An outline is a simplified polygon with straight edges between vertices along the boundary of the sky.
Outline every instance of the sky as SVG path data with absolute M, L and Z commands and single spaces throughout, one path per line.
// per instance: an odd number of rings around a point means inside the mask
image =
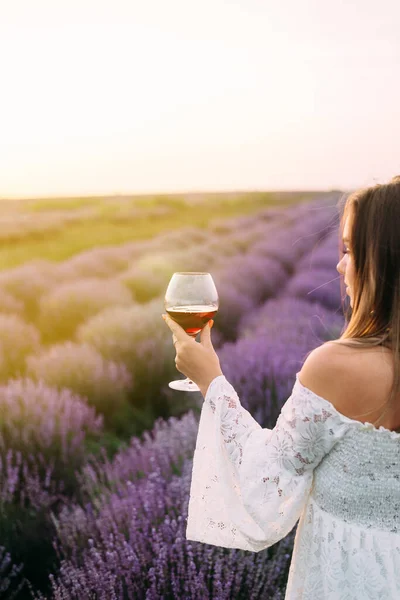
M 400 3 L 396 0 L 324 0 L 108 0 L 0 0 L 0 198 L 19 197 L 229 190 L 351 189 L 387 180 L 400 172 Z

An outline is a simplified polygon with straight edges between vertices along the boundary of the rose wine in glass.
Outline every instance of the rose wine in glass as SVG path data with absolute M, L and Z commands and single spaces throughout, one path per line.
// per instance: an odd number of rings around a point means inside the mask
M 176 272 L 172 276 L 165 294 L 164 304 L 166 311 L 172 319 L 178 323 L 191 337 L 196 338 L 197 335 L 214 315 L 218 312 L 219 302 L 218 294 L 214 282 L 210 273 L 198 272 Z M 168 386 L 175 390 L 184 391 L 200 391 L 198 386 L 187 378 L 170 382 Z

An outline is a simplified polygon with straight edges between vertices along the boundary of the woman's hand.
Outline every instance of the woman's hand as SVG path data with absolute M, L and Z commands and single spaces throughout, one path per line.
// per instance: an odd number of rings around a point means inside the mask
M 163 318 L 173 333 L 173 339 L 176 350 L 176 356 L 175 363 L 178 370 L 187 377 L 198 385 L 204 398 L 209 385 L 214 378 L 223 374 L 220 365 L 219 359 L 213 347 L 210 332 L 213 322 L 209 321 L 203 328 L 200 334 L 200 343 L 197 343 L 194 338 L 188 335 L 181 326 L 167 315 L 162 314 Z

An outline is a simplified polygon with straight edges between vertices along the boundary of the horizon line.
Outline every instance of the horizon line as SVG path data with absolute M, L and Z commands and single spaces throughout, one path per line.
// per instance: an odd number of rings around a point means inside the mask
M 90 199 L 129 197 L 135 197 L 170 196 L 199 195 L 224 194 L 273 193 L 299 194 L 302 193 L 329 193 L 338 192 L 345 193 L 352 189 L 335 188 L 295 189 L 282 188 L 274 189 L 246 188 L 238 188 L 240 189 L 210 190 L 163 191 L 125 192 L 103 193 L 93 193 L 57 195 L 18 195 L 4 196 L 0 195 L 0 202 L 4 201 L 21 200 L 62 200 L 75 198 Z

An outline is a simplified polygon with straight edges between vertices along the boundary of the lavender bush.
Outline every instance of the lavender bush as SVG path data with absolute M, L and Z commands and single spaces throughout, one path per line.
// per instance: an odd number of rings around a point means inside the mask
M 320 268 L 307 271 L 302 271 L 295 274 L 288 284 L 285 290 L 285 296 L 300 298 L 313 302 L 317 301 L 322 305 L 332 310 L 341 311 L 342 301 L 339 282 L 340 276 L 333 268 Z
M 242 291 L 238 291 L 233 282 L 223 281 L 218 278 L 218 274 L 212 274 L 217 287 L 219 298 L 220 309 L 217 314 L 215 320 L 215 324 L 213 328 L 214 339 L 216 333 L 220 337 L 219 342 L 224 341 L 232 341 L 236 339 L 238 326 L 241 318 L 246 314 L 253 311 L 256 307 L 255 301 Z
M 264 256 L 278 260 L 289 274 L 293 274 L 294 267 L 299 257 L 298 248 L 292 245 L 293 243 L 293 237 L 287 232 L 280 233 L 279 232 L 279 237 L 276 235 L 257 242 L 251 246 L 251 251 L 253 255 Z
M 63 283 L 40 299 L 40 312 L 38 320 L 38 325 L 45 341 L 58 341 L 69 339 L 73 336 L 76 329 L 83 321 L 109 306 L 122 305 L 130 305 L 132 301 L 131 293 L 121 282 L 113 279 L 104 279 L 95 277 Z
M 141 257 L 126 271 L 118 276 L 118 279 L 131 290 L 133 296 L 138 303 L 146 303 L 162 295 L 164 295 L 172 274 L 179 271 L 197 271 L 204 268 L 208 269 L 212 259 L 212 253 L 206 248 L 198 247 L 188 248 L 182 255 L 182 248 L 180 243 L 178 251 L 175 246 L 174 250 L 164 251 L 160 249 L 147 254 Z M 182 244 L 185 249 L 187 244 Z
M 45 587 L 48 581 L 48 575 L 56 566 L 56 556 L 52 542 L 56 534 L 52 515 L 71 499 L 79 500 L 81 496 L 80 485 L 77 474 L 86 461 L 88 452 L 94 443 L 100 443 L 102 431 L 102 417 L 96 415 L 94 409 L 88 406 L 85 400 L 67 390 L 59 391 L 40 382 L 25 379 L 9 381 L 7 385 L 0 386 L 0 498 L 0 536 L 13 558 L 24 565 L 23 574 L 30 583 Z
M 252 245 L 256 242 L 264 239 L 266 234 L 265 229 L 265 225 L 260 227 L 257 222 L 252 219 L 250 223 L 248 217 L 246 217 L 246 221 L 244 218 L 239 221 L 236 226 L 235 231 L 225 237 L 224 244 L 232 248 L 235 254 L 247 252 Z
M 32 241 L 50 233 L 54 235 L 62 231 L 64 227 L 71 223 L 78 222 L 84 222 L 96 216 L 97 210 L 92 208 L 80 208 L 77 210 L 55 210 L 47 211 L 41 210 L 39 218 L 37 211 L 28 209 L 25 213 L 20 214 L 17 212 L 1 216 L 0 221 L 0 239 L 2 243 L 10 243 L 23 240 Z
M 218 236 L 225 236 L 232 233 L 235 228 L 235 224 L 228 221 L 228 219 L 218 218 L 211 221 L 208 226 L 208 231 Z
M 71 342 L 67 342 L 50 347 L 37 356 L 28 356 L 27 361 L 27 374 L 35 380 L 40 380 L 59 389 L 68 388 L 88 399 L 89 403 L 104 415 L 107 423 L 112 423 L 114 417 L 127 401 L 128 391 L 132 385 L 132 377 L 124 365 L 104 359 L 94 348 L 87 344 L 79 344 Z
M 179 252 L 170 250 L 172 251 L 162 251 L 150 253 L 138 259 L 135 266 L 141 271 L 150 273 L 161 276 L 163 279 L 165 287 L 168 283 L 170 277 L 173 272 L 185 270 L 187 263 L 187 254 L 183 255 L 181 249 Z M 188 254 L 190 257 L 190 252 Z
M 287 279 L 287 274 L 285 270 L 278 261 L 267 257 L 258 257 L 252 254 L 248 254 L 244 256 L 235 257 L 226 262 L 226 269 L 217 271 L 215 278 L 219 284 L 225 282 L 232 284 L 238 291 L 244 294 L 252 300 L 256 306 L 267 299 L 276 295 L 285 284 Z
M 18 316 L 23 317 L 25 306 L 23 301 L 18 299 L 8 292 L 1 288 L 0 289 L 0 312 L 4 314 L 15 314 Z
M 151 272 L 147 272 L 136 265 L 134 265 L 129 269 L 116 277 L 130 290 L 136 303 L 146 303 L 159 296 L 165 291 L 166 287 L 165 277 L 163 274 Z
M 131 242 L 115 247 L 107 247 L 95 248 L 81 253 L 55 265 L 54 277 L 58 284 L 80 280 L 93 277 L 98 278 L 109 278 L 117 275 L 122 271 L 128 268 L 131 263 L 141 256 L 148 252 L 151 247 L 152 240 L 144 240 L 140 242 Z
M 123 477 L 130 476 L 129 459 L 122 471 L 116 491 L 96 495 L 95 500 L 85 506 L 65 507 L 58 517 L 57 523 L 59 555 L 64 557 L 58 576 L 52 578 L 53 599 L 79 599 L 83 594 L 95 598 L 133 598 L 144 597 L 154 599 L 187 597 L 194 598 L 227 599 L 242 594 L 248 598 L 283 597 L 278 589 L 285 585 L 293 541 L 292 533 L 276 546 L 259 553 L 229 550 L 186 540 L 185 534 L 192 460 L 185 460 L 180 475 L 169 475 L 158 467 L 157 461 L 162 455 L 153 458 L 151 471 L 146 477 L 134 483 L 129 479 L 124 482 Z
M 77 330 L 77 339 L 82 343 L 89 344 L 106 359 L 115 361 L 124 365 L 132 377 L 132 384 L 129 391 L 129 401 L 140 413 L 140 421 L 136 424 L 149 428 L 158 416 L 170 416 L 172 407 L 166 402 L 167 398 L 161 391 L 165 381 L 175 378 L 178 374 L 175 367 L 175 352 L 170 333 L 165 327 L 161 317 L 164 307 L 162 298 L 156 298 L 151 302 L 141 305 L 134 305 L 127 307 L 116 307 L 105 310 L 89 320 Z M 175 399 L 175 405 L 180 405 Z
M 172 475 L 181 475 L 185 460 L 192 459 L 194 451 L 198 426 L 198 418 L 193 411 L 189 411 L 180 418 L 171 417 L 167 420 L 160 418 L 156 420 L 152 429 L 143 433 L 141 437 L 132 437 L 128 447 L 122 449 L 110 460 L 104 450 L 101 457 L 91 456 L 78 476 L 82 493 L 86 495 L 87 499 L 93 500 L 101 489 L 103 493 L 105 489 L 115 492 L 126 486 L 127 482 L 134 482 L 147 477 L 155 471 L 159 472 L 164 478 L 168 478 Z
M 0 546 L 0 598 L 7 600 L 12 600 L 16 598 L 25 585 L 25 582 L 21 575 L 21 571 L 24 565 L 17 565 L 12 562 L 12 558 L 9 552 L 2 546 Z
M 295 299 L 279 298 L 268 302 L 253 314 L 245 316 L 240 325 L 240 337 L 237 342 L 224 345 L 218 353 L 224 374 L 237 391 L 242 403 L 263 427 L 270 427 L 274 425 L 279 414 L 282 400 L 289 396 L 294 374 L 300 370 L 308 352 L 334 336 L 332 335 L 342 323 L 342 319 L 317 304 L 311 305 Z
M 75 470 L 82 466 L 86 459 L 86 441 L 97 440 L 102 432 L 103 420 L 102 415 L 97 415 L 93 407 L 88 406 L 85 399 L 67 389 L 58 390 L 47 385 L 42 381 L 38 382 L 25 378 L 17 380 L 11 380 L 5 385 L 0 385 L 0 456 L 4 457 L 10 447 L 24 456 L 33 455 L 42 457 L 46 464 L 52 465 L 54 476 L 65 484 L 69 481 L 75 481 Z
M 281 341 L 288 345 L 294 344 L 303 339 L 309 340 L 311 345 L 321 344 L 326 340 L 331 338 L 332 331 L 337 332 L 338 328 L 343 326 L 343 315 L 337 314 L 322 306 L 317 301 L 313 302 L 297 298 L 287 297 L 285 290 L 279 295 L 261 306 L 256 310 L 244 316 L 239 325 L 239 335 L 240 339 L 255 338 L 261 335 L 271 338 L 271 344 Z
M 214 251 L 209 245 L 209 241 L 206 241 L 204 245 L 200 245 L 191 249 L 187 252 L 189 267 L 193 271 L 197 270 L 201 271 L 208 272 L 212 269 L 217 257 L 215 255 Z M 185 265 L 185 269 L 187 268 Z
M 313 247 L 311 251 L 300 260 L 297 265 L 297 271 L 308 271 L 316 269 L 333 269 L 336 265 L 339 259 L 338 234 L 334 233 L 334 234 L 328 234 L 327 238 L 321 241 Z
M 200 407 L 166 421 L 173 402 L 182 406 L 184 402 L 163 385 L 177 376 L 171 335 L 160 321 L 165 290 L 173 270 L 203 270 L 212 272 L 220 297 L 220 308 L 212 334 L 224 374 L 237 390 L 242 403 L 263 427 L 273 427 L 307 353 L 325 340 L 338 337 L 343 322 L 334 283 L 330 289 L 326 282 L 335 277 L 335 238 L 331 228 L 332 212 L 328 195 L 322 204 L 303 205 L 232 219 L 221 231 L 221 224 L 209 232 L 193 228 L 173 231 L 159 239 L 122 246 L 116 254 L 90 252 L 65 262 L 43 291 L 40 317 L 43 328 L 54 326 L 61 331 L 68 319 L 71 325 L 61 335 L 75 336 L 75 342 L 57 345 L 27 359 L 28 373 L 38 381 L 4 394 L 3 409 L 9 421 L 0 431 L 1 482 L 0 497 L 0 533 L 15 562 L 27 560 L 30 578 L 38 587 L 37 600 L 54 600 L 164 598 L 224 599 L 233 598 L 283 598 L 295 531 L 273 547 L 257 554 L 186 541 L 185 533 L 193 455 Z M 99 447 L 100 423 L 78 406 L 78 422 L 61 405 L 62 425 L 57 425 L 57 399 L 50 403 L 49 383 L 58 395 L 78 393 L 105 414 L 105 424 L 110 425 L 110 416 L 148 426 L 141 439 L 133 437 L 112 455 Z M 46 304 L 51 298 L 60 300 L 63 309 L 59 318 L 55 300 L 49 326 L 45 324 Z M 58 295 L 54 283 L 62 274 L 75 280 L 60 286 L 65 293 Z M 95 278 L 99 287 L 81 288 L 82 276 Z M 51 570 L 50 589 L 46 589 L 43 576 Z M 25 541 L 26 557 L 14 552 Z M 129 299 L 115 290 L 129 288 Z M 72 303 L 65 290 L 77 291 Z M 118 421 L 111 424 L 114 431 L 120 431 Z M 101 305 L 92 293 L 107 300 Z M 74 471 L 72 488 L 68 465 Z M 21 396 L 31 398 L 26 408 Z M 11 287 L 6 293 L 19 299 Z M 43 408 L 33 412 L 35 401 Z M 321 292 L 307 294 L 317 286 Z
M 209 241 L 207 247 L 214 254 L 213 263 L 216 265 L 223 266 L 226 257 L 232 257 L 237 256 L 238 251 L 233 244 L 228 243 L 226 239 L 219 237 L 220 238 L 215 237 Z
M 19 315 L 5 314 L 0 313 L 0 329 L 1 333 L 0 340 L 0 380 L 4 382 L 11 377 L 22 375 L 25 370 L 25 358 L 31 354 L 38 352 L 40 348 L 40 334 L 33 325 L 27 324 Z
M 40 454 L 35 456 L 31 453 L 24 457 L 21 452 L 10 449 L 4 455 L 0 455 L 0 533 L 2 542 L 17 563 L 23 563 L 22 575 L 33 585 L 43 587 L 47 585 L 49 572 L 57 568 L 56 557 L 52 541 L 56 533 L 51 517 L 52 512 L 58 512 L 68 499 L 64 492 L 63 481 L 55 479 L 53 466 Z
M 212 273 L 219 294 L 220 308 L 215 320 L 215 333 L 221 337 L 217 341 L 219 346 L 222 340 L 229 341 L 235 341 L 237 334 L 237 330 L 241 318 L 246 314 L 253 311 L 264 300 L 277 294 L 286 283 L 287 273 L 278 261 L 265 257 L 256 257 L 252 255 L 245 255 L 231 258 L 226 258 L 218 263 Z
M 331 231 L 332 211 L 329 207 L 323 210 L 317 203 L 315 206 L 303 205 L 291 207 L 292 219 L 288 218 L 290 214 L 289 209 L 286 215 L 288 227 L 282 227 L 282 222 L 269 223 L 266 229 L 265 238 L 255 242 L 251 247 L 252 254 L 263 255 L 273 257 L 280 261 L 287 271 L 292 274 L 297 263 L 312 251 L 315 245 Z
M 202 244 L 208 237 L 208 231 L 194 227 L 185 227 L 163 233 L 158 236 L 156 240 L 157 247 L 164 252 L 174 252 L 178 249 L 182 253 L 182 249 L 189 249 L 198 244 Z
M 23 303 L 24 309 L 24 317 L 28 320 L 35 320 L 37 315 L 38 307 L 38 303 L 42 295 L 50 291 L 56 282 L 54 274 L 54 265 L 47 261 L 41 260 L 36 260 L 13 269 L 6 270 L 0 273 L 0 289 L 12 295 L 18 301 Z
M 57 275 L 61 283 L 61 278 L 65 278 L 69 273 L 73 273 L 75 279 L 88 277 L 109 278 L 114 276 L 119 272 L 127 268 L 131 259 L 130 252 L 124 251 L 124 247 L 102 247 L 100 248 L 94 248 L 79 254 L 58 265 L 57 270 Z
M 53 598 L 78 598 L 85 588 L 94 597 L 134 598 L 138 597 L 159 598 L 163 597 L 228 598 L 241 594 L 253 598 L 264 597 L 267 592 L 273 597 L 282 597 L 292 548 L 294 531 L 278 544 L 260 554 L 230 551 L 202 544 L 190 543 L 184 538 L 191 467 L 190 457 L 195 439 L 196 420 L 183 419 L 180 427 L 176 420 L 163 427 L 162 436 L 155 430 L 154 437 L 120 452 L 112 461 L 94 461 L 82 471 L 82 487 L 89 498 L 85 506 L 66 507 L 60 514 L 57 522 L 59 555 L 63 560 L 58 576 L 52 579 Z M 322 307 L 297 300 L 280 299 L 266 303 L 258 312 L 258 335 L 253 331 L 250 315 L 242 325 L 244 338 L 223 347 L 220 354 L 223 371 L 238 392 L 242 402 L 262 425 L 272 427 L 275 423 L 281 407 L 292 387 L 295 373 L 300 367 L 306 353 L 315 347 L 318 336 L 326 335 L 332 322 L 331 313 Z M 309 322 L 318 315 L 319 329 L 313 331 Z M 283 323 L 276 316 L 278 309 L 283 315 Z M 292 335 L 296 319 L 297 336 Z M 244 574 L 244 563 L 249 577 Z M 272 322 L 268 329 L 268 316 Z

